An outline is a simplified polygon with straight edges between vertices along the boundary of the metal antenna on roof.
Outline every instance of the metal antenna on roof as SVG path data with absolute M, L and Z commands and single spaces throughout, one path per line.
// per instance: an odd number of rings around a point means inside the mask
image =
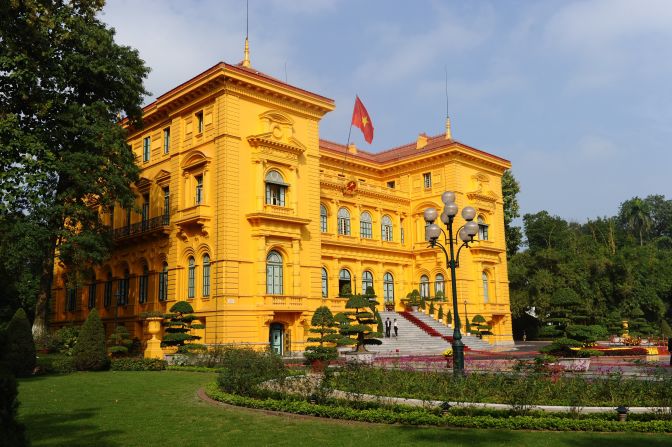
M 449 107 L 448 84 L 448 75 L 447 64 L 445 67 L 445 84 L 446 106 L 446 113 L 445 136 L 446 139 L 452 139 L 451 125 L 449 115 Z
M 242 63 L 242 67 L 250 67 L 249 40 L 249 0 L 247 0 L 246 5 L 246 33 L 244 51 L 244 59 Z

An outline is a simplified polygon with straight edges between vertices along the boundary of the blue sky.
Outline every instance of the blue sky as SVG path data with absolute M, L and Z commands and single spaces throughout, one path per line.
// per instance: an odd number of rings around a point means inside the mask
M 672 3 L 666 0 L 543 0 L 441 1 L 343 0 L 251 0 L 249 29 L 252 67 L 298 86 L 334 99 L 338 108 L 323 119 L 320 137 L 345 143 L 355 95 L 360 95 L 376 126 L 373 144 L 368 146 L 359 132 L 353 130 L 353 140 L 359 147 L 376 152 L 413 141 L 421 131 L 431 135 L 443 132 L 445 119 L 445 73 L 447 67 L 451 117 L 454 139 L 511 160 L 513 172 L 521 184 L 520 202 L 522 214 L 545 210 L 576 222 L 617 213 L 619 204 L 630 197 L 661 193 L 672 199 L 672 84 Z M 222 60 L 233 64 L 242 60 L 245 29 L 245 1 L 109 0 L 101 18 L 117 30 L 117 41 L 136 48 L 152 70 L 145 84 L 155 97 Z

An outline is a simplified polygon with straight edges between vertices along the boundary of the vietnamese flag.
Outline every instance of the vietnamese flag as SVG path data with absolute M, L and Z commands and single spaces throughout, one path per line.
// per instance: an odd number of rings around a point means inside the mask
M 373 139 L 374 129 L 372 122 L 368 113 L 366 109 L 361 101 L 357 95 L 356 98 L 352 119 L 352 124 L 360 129 L 363 133 L 365 139 L 367 143 L 371 144 Z

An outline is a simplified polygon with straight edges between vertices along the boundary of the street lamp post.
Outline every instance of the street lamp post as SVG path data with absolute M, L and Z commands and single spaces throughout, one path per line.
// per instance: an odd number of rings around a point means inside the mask
M 431 248 L 439 247 L 444 253 L 446 257 L 446 264 L 450 267 L 454 322 L 452 347 L 454 359 L 453 371 L 455 376 L 462 376 L 464 372 L 464 345 L 462 341 L 461 326 L 458 307 L 456 281 L 456 269 L 459 265 L 459 254 L 463 247 L 469 248 L 469 243 L 473 241 L 478 231 L 478 225 L 474 220 L 476 213 L 475 209 L 469 206 L 462 209 L 462 217 L 466 220 L 465 224 L 457 230 L 457 235 L 453 237 L 453 227 L 454 219 L 458 212 L 458 207 L 455 201 L 455 193 L 446 191 L 442 195 L 442 201 L 445 206 L 440 218 L 448 230 L 448 235 L 443 231 L 440 226 L 434 223 L 439 216 L 436 208 L 429 208 L 424 211 L 424 218 L 428 225 L 426 229 L 426 236 Z M 461 243 L 455 255 L 454 246 L 457 242 L 458 235 Z M 445 234 L 443 244 L 437 241 L 441 233 Z M 450 250 L 445 250 L 447 245 Z

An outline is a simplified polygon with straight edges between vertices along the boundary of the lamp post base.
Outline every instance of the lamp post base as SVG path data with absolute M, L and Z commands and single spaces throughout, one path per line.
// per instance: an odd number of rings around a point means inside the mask
M 462 377 L 464 374 L 464 345 L 460 338 L 459 340 L 453 340 L 452 346 L 453 352 L 453 372 L 455 377 Z

